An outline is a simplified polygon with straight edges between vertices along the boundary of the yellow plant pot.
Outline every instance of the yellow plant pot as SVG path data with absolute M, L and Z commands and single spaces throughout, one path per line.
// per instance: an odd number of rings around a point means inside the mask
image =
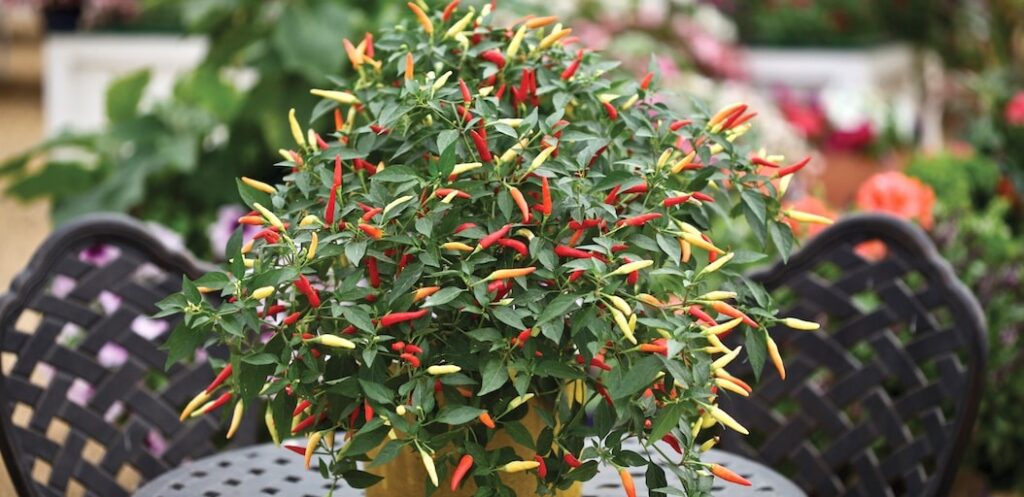
M 429 496 L 425 494 L 428 477 L 419 454 L 409 449 L 403 451 L 394 459 L 378 468 L 373 468 L 368 471 L 384 478 L 379 483 L 367 489 L 366 497 L 470 497 L 476 492 L 476 486 L 472 478 L 468 476 L 459 491 L 452 493 L 449 488 L 450 481 L 441 481 L 439 489 Z M 537 478 L 534 472 L 519 473 L 502 475 L 502 481 L 514 490 L 517 496 L 534 496 L 537 486 Z M 488 445 L 489 451 L 511 446 L 522 460 L 533 460 L 535 452 L 516 443 L 503 431 L 499 431 Z M 535 438 L 545 426 L 542 420 L 533 410 L 535 406 L 531 404 L 529 412 L 520 422 Z M 567 490 L 557 492 L 555 497 L 582 497 L 582 484 L 576 483 Z

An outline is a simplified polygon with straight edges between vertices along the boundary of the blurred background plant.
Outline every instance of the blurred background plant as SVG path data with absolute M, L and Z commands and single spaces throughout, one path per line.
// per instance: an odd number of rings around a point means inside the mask
M 155 221 L 179 233 L 188 247 L 200 256 L 213 257 L 210 236 L 233 230 L 232 206 L 236 201 L 234 180 L 243 175 L 272 181 L 264 164 L 278 155 L 269 144 L 284 142 L 288 132 L 285 117 L 291 104 L 308 115 L 315 103 L 307 88 L 327 85 L 324 74 L 344 74 L 342 38 L 362 38 L 365 29 L 396 13 L 401 3 L 324 0 L 248 0 L 188 1 L 162 0 L 147 4 L 145 10 L 173 9 L 187 31 L 209 38 L 209 52 L 198 68 L 178 81 L 171 98 L 145 109 L 139 102 L 149 77 L 145 72 L 129 75 L 112 84 L 107 95 L 108 125 L 100 131 L 59 135 L 0 165 L 0 175 L 10 178 L 7 193 L 21 199 L 46 198 L 51 200 L 53 221 L 58 225 L 85 213 L 100 211 L 127 212 L 142 219 Z M 212 226 L 218 216 L 223 225 Z

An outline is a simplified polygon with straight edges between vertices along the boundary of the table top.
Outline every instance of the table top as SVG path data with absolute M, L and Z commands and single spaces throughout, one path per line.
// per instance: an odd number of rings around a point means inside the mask
M 228 451 L 187 463 L 146 484 L 135 493 L 135 497 L 249 497 L 267 495 L 295 497 L 324 497 L 330 489 L 330 483 L 324 480 L 318 472 L 303 469 L 303 458 L 283 448 L 265 444 Z M 704 455 L 703 460 L 724 465 L 750 480 L 754 485 L 747 487 L 716 481 L 711 491 L 714 497 L 805 497 L 805 493 L 784 477 L 764 465 L 725 451 L 712 450 Z M 613 468 L 602 468 L 594 479 L 584 484 L 583 497 L 622 497 L 620 478 Z M 637 488 L 637 495 L 648 495 L 643 468 L 631 468 Z M 363 491 L 347 487 L 342 480 L 333 495 L 337 497 L 360 497 Z M 623 448 L 640 449 L 639 443 L 633 440 L 623 443 Z M 669 475 L 670 482 L 674 477 Z

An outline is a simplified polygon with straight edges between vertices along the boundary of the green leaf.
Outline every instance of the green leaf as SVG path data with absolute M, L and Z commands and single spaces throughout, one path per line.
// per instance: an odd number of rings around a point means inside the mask
M 649 437 L 650 440 L 659 440 L 674 429 L 679 423 L 685 411 L 685 405 L 681 403 L 674 403 L 660 409 L 653 423 Z
M 350 263 L 356 266 L 359 265 L 366 251 L 367 245 L 367 241 L 350 241 L 345 246 L 345 254 Z
M 116 80 L 108 87 L 106 94 L 106 110 L 107 118 L 111 121 L 121 121 L 135 116 L 138 110 L 138 104 L 150 79 L 150 73 L 148 69 L 131 73 Z
M 784 262 L 788 262 L 788 258 L 792 251 L 794 243 L 794 238 L 791 229 L 787 224 L 780 222 L 773 222 L 768 224 L 768 230 L 771 238 L 781 257 Z
M 499 321 L 517 330 L 524 330 L 526 327 L 521 318 L 511 307 L 502 306 L 491 308 L 492 315 Z
M 381 481 L 384 478 L 375 474 L 359 470 L 351 470 L 343 472 L 341 476 L 350 487 L 357 489 L 363 489 L 371 487 Z
M 618 382 L 610 383 L 609 394 L 616 400 L 624 398 L 642 390 L 651 384 L 661 369 L 661 362 L 657 357 L 649 356 L 631 365 L 624 376 Z
M 756 380 L 759 381 L 766 360 L 767 350 L 767 336 L 766 331 L 759 329 L 747 329 L 745 344 L 745 349 Z
M 538 316 L 535 325 L 536 326 L 558 317 L 564 317 L 571 306 L 575 306 L 575 301 L 580 297 L 570 294 L 560 295 L 552 300 Z
M 664 470 L 657 464 L 648 464 L 645 479 L 648 490 L 648 497 L 665 497 L 666 494 L 657 490 L 668 486 L 666 474 Z
M 421 307 L 430 307 L 442 305 L 452 301 L 465 290 L 460 288 L 448 287 L 440 290 L 426 299 Z
M 481 371 L 482 377 L 482 383 L 481 388 L 477 395 L 481 396 L 499 389 L 506 384 L 509 378 L 506 366 L 503 360 L 497 357 L 490 357 L 484 364 Z
M 450 425 L 460 425 L 475 419 L 485 411 L 481 409 L 469 406 L 446 406 L 440 410 L 435 419 L 438 422 Z
M 447 151 L 449 146 L 453 145 L 458 139 L 460 133 L 456 130 L 444 130 L 438 134 L 437 141 L 437 149 L 439 154 L 443 154 Z
M 394 392 L 382 384 L 364 379 L 359 379 L 359 383 L 366 396 L 372 400 L 384 404 L 390 404 L 393 402 Z
M 41 197 L 59 197 L 71 196 L 78 193 L 94 184 L 98 179 L 95 173 L 86 169 L 82 164 L 70 162 L 55 162 L 47 162 L 43 169 L 36 174 L 23 177 L 10 184 L 7 189 L 7 193 L 22 199 L 31 199 Z
M 278 358 L 272 354 L 268 353 L 260 353 L 252 355 L 243 358 L 242 361 L 249 364 L 256 365 L 262 365 L 273 364 L 277 362 Z
M 172 331 L 162 348 L 167 351 L 168 355 L 165 364 L 165 369 L 192 356 L 198 348 L 202 346 L 207 337 L 206 333 L 188 328 L 183 323 L 179 323 Z

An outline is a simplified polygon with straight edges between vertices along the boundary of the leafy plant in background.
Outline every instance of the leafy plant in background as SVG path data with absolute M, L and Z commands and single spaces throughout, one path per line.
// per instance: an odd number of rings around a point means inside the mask
M 1024 285 L 1024 236 L 1011 222 L 1010 201 L 997 193 L 999 169 L 995 163 L 978 155 L 962 157 L 945 155 L 934 158 L 919 158 L 908 168 L 908 174 L 916 176 L 940 192 L 936 216 L 938 222 L 931 232 L 943 255 L 953 266 L 961 280 L 967 285 L 982 304 L 989 329 L 989 355 L 985 388 L 969 460 L 974 467 L 988 476 L 996 488 L 1024 489 L 1024 475 L 1020 471 L 1020 462 L 1024 456 L 1024 431 L 1013 415 L 1024 402 L 1024 354 L 1021 347 L 1024 335 Z
M 327 84 L 329 75 L 347 73 L 339 49 L 343 38 L 361 39 L 372 19 L 385 18 L 401 5 L 333 0 L 190 0 L 177 2 L 167 1 L 150 6 L 154 9 L 176 8 L 189 31 L 209 37 L 210 50 L 200 67 L 177 82 L 172 98 L 141 110 L 138 103 L 149 77 L 144 73 L 130 75 L 114 83 L 107 95 L 108 124 L 102 131 L 57 136 L 0 165 L 0 175 L 10 178 L 7 193 L 22 199 L 47 198 L 53 202 L 53 219 L 58 225 L 84 213 L 117 210 L 160 223 L 182 235 L 187 246 L 199 255 L 211 256 L 210 227 L 223 207 L 236 203 L 233 185 L 238 175 L 273 180 L 280 175 L 261 166 L 277 154 L 270 144 L 282 142 L 288 132 L 278 119 L 291 105 L 308 115 L 315 102 L 305 88 Z M 229 234 L 235 226 L 229 214 L 228 223 L 219 230 Z
M 376 468 L 391 461 L 412 459 L 426 494 L 474 481 L 478 495 L 512 495 L 504 475 L 526 473 L 525 495 L 547 494 L 593 477 L 600 463 L 617 469 L 628 497 L 637 495 L 628 467 L 644 466 L 651 495 L 663 494 L 668 480 L 656 461 L 665 461 L 689 495 L 708 495 L 712 476 L 749 484 L 726 468 L 701 462 L 698 456 L 715 442 L 702 430 L 717 424 L 746 432 L 715 403 L 719 395 L 746 395 L 750 389 L 723 369 L 741 352 L 724 348 L 717 334 L 742 331 L 750 361 L 759 373 L 768 358 L 783 377 L 785 369 L 765 325 L 779 322 L 808 331 L 816 324 L 775 317 L 768 295 L 733 269 L 746 258 L 718 247 L 708 228 L 711 219 L 744 218 L 757 238 L 787 254 L 793 240 L 784 219 L 830 222 L 778 206 L 779 191 L 806 162 L 774 166 L 763 176 L 752 159 L 733 145 L 751 126 L 747 105 L 732 105 L 712 115 L 698 108 L 685 120 L 652 97 L 653 73 L 639 81 L 606 77 L 615 64 L 563 44 L 571 30 L 543 17 L 495 28 L 487 5 L 478 11 L 455 2 L 442 12 L 408 3 L 418 19 L 387 30 L 363 47 L 345 45 L 358 74 L 338 90 L 319 90 L 310 132 L 290 114 L 294 148 L 278 166 L 287 173 L 278 187 L 243 178 L 239 194 L 253 210 L 239 221 L 262 229 L 248 244 L 237 231 L 228 245 L 229 271 L 205 275 L 162 303 L 163 314 L 184 313 L 184 322 L 169 338 L 170 361 L 183 360 L 204 343 L 223 343 L 232 353 L 214 384 L 189 403 L 182 417 L 233 409 L 231 427 L 238 427 L 245 405 L 267 397 L 267 425 L 274 436 L 304 435 L 306 465 L 317 457 L 322 475 L 360 487 L 377 483 Z M 637 438 L 646 445 L 643 453 L 621 449 L 625 438 Z M 334 126 L 329 134 L 316 117 L 334 113 Z M 202 295 L 213 291 L 225 300 L 217 306 Z M 344 441 L 334 442 L 334 431 L 347 431 Z M 531 415 L 538 430 L 527 430 Z

